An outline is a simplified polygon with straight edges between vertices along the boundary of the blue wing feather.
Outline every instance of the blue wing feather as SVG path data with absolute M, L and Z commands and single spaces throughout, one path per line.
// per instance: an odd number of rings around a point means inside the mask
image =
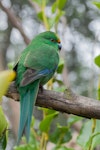
M 38 79 L 40 79 L 40 78 L 48 75 L 54 72 L 55 68 L 54 70 L 46 69 L 40 71 L 36 71 L 32 69 L 31 70 L 30 68 L 26 70 L 23 76 L 23 78 L 20 84 L 21 87 L 25 86 L 33 82 Z

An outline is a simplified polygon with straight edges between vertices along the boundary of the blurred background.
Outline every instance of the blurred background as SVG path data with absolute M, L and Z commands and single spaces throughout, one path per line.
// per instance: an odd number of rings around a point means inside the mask
M 100 54 L 100 10 L 94 5 L 92 0 L 67 0 L 63 8 L 63 13 L 59 19 L 58 24 L 57 22 L 57 27 L 52 25 L 51 28 L 52 31 L 56 31 L 59 36 L 61 40 L 62 45 L 62 49 L 61 56 L 64 60 L 65 65 L 63 74 L 59 77 L 66 85 L 64 86 L 68 87 L 70 86 L 73 91 L 77 94 L 83 95 L 88 97 L 97 98 L 97 88 L 99 71 L 98 67 L 94 63 L 94 58 Z M 32 0 L 1 0 L 0 3 L 0 71 L 8 68 L 8 63 L 15 63 L 23 50 L 27 45 L 37 34 L 46 30 L 45 26 L 41 20 L 41 17 L 39 13 L 41 8 L 38 4 L 41 4 L 41 0 L 36 1 L 36 0 L 30 1 Z M 18 118 L 15 119 L 16 114 L 19 115 L 19 110 L 18 112 L 19 105 L 17 102 L 9 101 L 5 98 L 4 103 L 4 110 L 8 117 L 14 134 L 11 134 L 12 139 L 16 138 L 17 132 Z M 52 18 L 56 14 L 51 12 L 51 8 L 55 1 L 53 0 L 48 0 L 45 9 L 45 13 L 47 17 Z M 82 150 L 78 146 L 73 148 L 77 150 Z M 11 147 L 11 142 L 9 147 L 7 148 Z

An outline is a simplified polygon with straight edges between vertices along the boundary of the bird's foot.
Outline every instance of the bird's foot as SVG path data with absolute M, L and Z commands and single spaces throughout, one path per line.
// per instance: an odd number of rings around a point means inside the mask
M 44 89 L 42 85 L 39 86 L 39 90 L 42 94 Z

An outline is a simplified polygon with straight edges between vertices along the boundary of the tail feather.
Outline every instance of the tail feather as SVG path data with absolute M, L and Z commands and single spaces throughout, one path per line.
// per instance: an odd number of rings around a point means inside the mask
M 29 105 L 28 100 L 29 94 L 27 91 L 26 95 L 23 96 L 25 97 L 21 97 L 20 104 L 20 120 L 18 132 L 17 145 L 19 145 L 21 138 L 24 132 L 25 125 L 27 120 L 28 115 Z
M 30 96 L 31 94 L 30 99 L 30 106 L 29 107 L 30 109 L 28 113 L 28 118 L 27 123 L 25 129 L 25 133 L 27 141 L 28 142 L 29 141 L 30 131 L 30 127 L 32 116 L 33 110 L 33 106 L 34 108 L 36 98 L 38 93 L 39 85 L 39 81 L 35 86 L 34 91 L 34 93 L 32 89 L 30 92 Z
M 32 116 L 33 111 L 33 107 L 35 103 L 36 98 L 38 93 L 39 85 L 39 80 L 35 81 L 33 84 L 33 86 L 30 90 L 30 87 L 28 91 L 27 89 L 27 91 L 24 95 L 24 96 L 21 97 L 20 104 L 20 120 L 18 134 L 17 145 L 19 145 L 21 138 L 23 135 L 24 133 L 27 141 L 27 142 L 29 141 L 30 131 L 30 127 Z

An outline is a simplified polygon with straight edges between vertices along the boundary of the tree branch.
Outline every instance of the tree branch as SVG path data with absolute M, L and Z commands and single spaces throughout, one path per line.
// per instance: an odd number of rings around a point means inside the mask
M 70 89 L 67 89 L 64 93 L 60 93 L 53 91 L 43 90 L 43 93 L 39 91 L 38 96 L 36 101 L 36 105 L 42 107 L 44 107 L 56 110 L 62 112 L 66 113 L 73 114 L 84 117 L 89 118 L 93 118 L 100 119 L 100 102 L 94 99 L 93 99 L 86 97 L 74 94 Z M 15 86 L 15 85 L 14 81 L 10 86 L 8 91 L 6 95 L 7 96 L 14 99 L 14 100 L 18 101 L 19 99 L 19 95 Z
M 13 26 L 13 27 L 17 28 L 20 32 L 22 36 L 23 37 L 26 44 L 29 44 L 30 42 L 30 40 L 24 32 L 22 25 L 20 22 L 19 18 L 18 20 L 14 13 L 14 11 L 13 11 L 9 8 L 7 8 L 3 5 L 1 1 L 0 2 L 0 7 L 1 7 L 4 12 L 5 10 L 6 15 L 7 13 L 8 18 Z

